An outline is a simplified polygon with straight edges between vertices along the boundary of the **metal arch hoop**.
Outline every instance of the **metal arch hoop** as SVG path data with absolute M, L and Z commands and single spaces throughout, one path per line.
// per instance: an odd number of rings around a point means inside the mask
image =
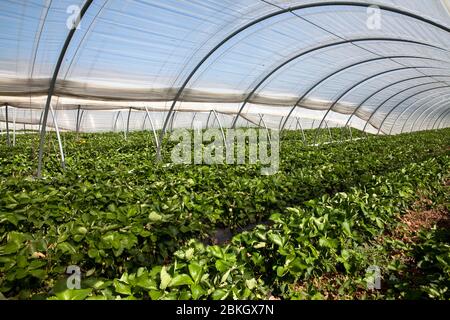
M 378 94 L 383 91 L 391 87 L 401 83 L 413 80 L 426 78 L 441 77 L 446 77 L 450 78 L 450 74 L 449 76 L 443 75 L 427 75 L 425 76 L 419 76 L 400 80 L 381 88 L 370 95 L 361 102 L 358 106 L 352 113 L 348 119 L 346 123 L 346 127 L 350 124 L 351 120 L 364 105 L 365 103 Z M 417 85 L 417 86 L 410 87 L 398 93 L 401 93 L 408 90 L 416 87 L 433 83 L 437 83 L 437 81 L 432 81 L 434 82 L 429 82 Z M 373 111 L 375 112 L 379 109 L 378 108 Z
M 380 133 L 383 126 L 385 122 L 389 117 L 395 109 L 396 109 L 405 102 L 414 97 L 423 93 L 435 90 L 444 88 L 450 86 L 443 86 L 441 87 L 431 88 L 429 89 L 420 91 L 413 94 L 404 99 L 394 106 L 387 114 L 382 121 L 378 129 L 377 136 Z M 366 126 L 365 126 L 363 131 L 365 131 L 365 129 L 370 120 L 370 119 L 366 122 Z M 393 127 L 398 119 L 398 118 L 394 121 Z M 410 109 L 408 108 L 415 104 L 410 105 L 407 109 L 404 110 Z M 392 127 L 390 131 L 391 133 L 392 131 Z M 375 114 L 373 113 L 371 117 Z
M 252 21 L 236 30 L 227 36 L 207 53 L 191 71 L 184 81 L 182 85 L 175 96 L 167 116 L 164 121 L 160 136 L 160 143 L 163 140 L 170 116 L 174 109 L 176 104 L 187 85 L 206 60 L 211 56 L 228 41 L 247 29 L 261 22 L 276 16 L 293 11 L 316 7 L 333 6 L 351 6 L 368 8 L 373 4 L 350 1 L 349 2 L 341 1 L 328 1 L 330 2 L 314 3 L 300 5 L 276 11 Z M 409 17 L 426 23 L 450 33 L 450 28 L 431 20 L 410 12 L 400 9 L 385 5 L 376 5 L 379 9 L 395 13 Z M 161 160 L 161 147 L 159 147 L 157 153 L 157 159 Z
M 432 118 L 431 116 L 436 113 L 436 111 L 444 109 L 445 110 L 448 108 L 449 104 L 444 102 L 443 105 L 440 106 L 435 109 L 437 110 L 432 110 L 429 114 L 425 115 L 425 116 L 419 126 L 419 130 L 417 131 L 422 131 L 422 129 L 428 119 L 429 122 Z M 426 130 L 428 130 L 430 123 L 428 122 L 426 126 Z M 448 96 L 447 94 L 444 96 Z M 436 103 L 433 107 L 436 105 L 437 105 Z
M 424 97 L 417 100 L 404 109 L 396 118 L 394 122 L 389 131 L 389 134 L 392 134 L 392 132 L 396 124 L 401 117 L 408 111 L 413 107 L 417 105 L 423 101 L 421 100 L 426 100 L 431 98 L 433 100 L 440 97 L 434 97 L 434 95 L 439 94 L 441 92 L 437 92 Z M 429 89 L 431 90 L 425 90 L 425 92 L 431 91 L 433 91 L 433 89 L 443 89 L 447 87 L 445 86 L 441 86 L 443 87 L 431 88 Z M 423 106 L 423 104 L 422 103 L 419 107 L 414 110 L 413 114 Z M 403 133 L 405 123 L 404 123 L 401 130 L 401 133 Z M 409 121 L 410 114 L 407 119 L 406 121 Z M 419 95 L 423 93 L 425 93 L 421 92 L 417 94 Z M 400 106 L 399 104 L 396 108 Z M 450 87 L 450 86 L 446 86 L 449 87 Z
M 449 111 L 447 108 L 445 109 L 439 114 L 438 115 L 434 121 L 433 124 L 433 126 L 430 126 L 430 124 L 427 125 L 427 130 L 434 130 L 438 121 L 443 114 L 444 116 L 446 112 Z
M 380 104 L 378 106 L 371 114 L 366 123 L 363 129 L 363 132 L 365 132 L 368 125 L 377 112 L 389 101 L 395 97 L 405 92 L 410 90 L 421 86 L 431 84 L 429 83 L 424 83 L 426 84 L 421 84 L 410 87 L 407 88 L 398 92 L 397 92 L 386 99 Z M 401 102 L 402 103 L 408 100 L 409 98 L 408 96 L 406 99 Z
M 297 101 L 288 114 L 286 119 L 281 129 L 283 131 L 286 125 L 293 112 L 306 97 L 318 87 L 326 81 L 338 74 L 342 72 L 362 64 L 369 63 L 374 61 L 390 59 L 407 58 L 423 59 L 425 60 L 442 61 L 440 60 L 427 57 L 414 56 L 398 55 L 400 56 L 395 56 L 379 57 L 365 60 L 354 63 L 339 69 L 333 72 L 320 80 L 313 85 L 307 90 L 302 95 Z
M 449 110 L 445 112 L 444 110 L 443 114 L 437 119 L 440 121 L 436 121 L 436 124 L 438 124 L 436 128 L 440 128 L 442 124 L 442 123 L 447 116 L 449 115 L 450 111 L 450 110 Z
M 426 108 L 420 112 L 419 116 L 415 119 L 411 127 L 409 132 L 412 132 L 414 128 L 415 128 L 417 123 L 424 114 L 431 109 L 440 104 L 445 103 L 445 101 L 439 101 L 437 102 L 432 104 L 430 107 Z M 426 102 L 422 104 L 411 113 L 408 117 L 404 123 L 402 127 L 401 133 L 403 133 L 406 128 L 406 124 L 411 120 L 412 116 L 416 113 L 423 107 L 428 103 Z M 440 99 L 446 96 L 450 95 L 450 93 L 446 94 L 445 94 L 435 97 L 427 102 L 431 102 L 435 100 Z M 419 126 L 419 130 L 420 132 L 420 128 Z M 427 118 L 426 116 L 425 119 Z M 423 120 L 422 123 L 423 125 Z
M 75 32 L 78 29 L 75 27 L 70 30 L 61 51 L 57 62 L 55 68 L 52 79 L 50 83 L 48 94 L 43 116 L 43 121 L 40 136 L 39 150 L 38 163 L 38 168 L 37 175 L 39 179 L 42 175 L 42 171 L 43 151 L 45 139 L 46 129 L 46 125 L 51 102 L 55 90 L 56 82 L 61 66 L 68 48 L 70 44 Z M 86 1 L 81 10 L 77 21 L 81 21 L 91 4 L 92 4 L 93 0 L 86 0 Z
M 428 122 L 426 126 L 426 130 L 432 130 L 434 129 L 438 119 L 439 119 L 441 115 L 442 115 L 447 111 L 447 107 L 442 109 L 444 110 L 443 111 L 439 113 L 436 112 L 437 110 L 430 113 Z M 433 117 L 431 117 L 431 114 L 433 114 Z M 431 125 L 432 124 L 434 125 Z
M 314 144 L 316 144 L 316 142 L 318 135 L 320 129 L 327 116 L 342 98 L 359 86 L 366 82 L 383 75 L 386 74 L 393 72 L 404 70 L 412 69 L 416 69 L 431 68 L 429 67 L 401 67 L 380 72 L 362 80 L 353 85 L 342 93 L 333 103 L 327 111 L 324 116 L 320 122 L 315 135 L 314 140 Z
M 445 51 L 446 49 L 425 43 L 411 40 L 391 38 L 359 38 L 357 39 L 353 39 L 334 42 L 329 43 L 325 44 L 303 51 L 284 61 L 276 67 L 274 68 L 256 84 L 252 90 L 247 96 L 242 104 L 232 125 L 232 128 L 234 128 L 242 112 L 249 101 L 253 96 L 260 86 L 264 83 L 274 74 L 279 70 L 290 63 L 304 56 L 317 51 L 328 48 L 342 45 L 347 44 L 352 44 L 356 42 L 375 41 L 382 41 L 389 42 L 387 41 L 397 42 L 408 43 L 430 47 Z M 380 57 L 379 57 L 372 61 L 380 60 Z

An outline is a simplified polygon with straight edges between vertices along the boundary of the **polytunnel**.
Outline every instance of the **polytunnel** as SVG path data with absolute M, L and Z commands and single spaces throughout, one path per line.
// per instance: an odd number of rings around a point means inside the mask
M 450 0 L 0 0 L 0 306 L 12 305 L 14 314 L 29 311 L 35 317 L 37 307 L 16 308 L 21 300 L 115 300 L 106 308 L 95 309 L 102 312 L 126 311 L 120 300 L 137 300 L 130 307 L 138 306 L 181 318 L 198 317 L 263 315 L 283 318 L 307 306 L 303 300 L 450 300 Z M 321 309 L 314 302 L 314 314 L 332 310 L 332 303 Z M 298 303 L 285 304 L 283 300 L 302 300 Z M 153 304 L 152 300 L 179 300 Z
M 1 127 L 3 131 L 40 130 L 40 163 L 47 130 L 86 132 L 153 129 L 159 150 L 165 133 L 174 128 L 192 128 L 194 122 L 228 128 L 255 126 L 278 130 L 292 130 L 300 128 L 351 127 L 370 133 L 386 135 L 448 127 L 450 115 L 450 3 L 446 0 L 315 1 L 275 0 L 127 0 L 123 1 L 109 0 L 3 0 L 0 4 L 0 26 L 2 31 L 0 57 Z

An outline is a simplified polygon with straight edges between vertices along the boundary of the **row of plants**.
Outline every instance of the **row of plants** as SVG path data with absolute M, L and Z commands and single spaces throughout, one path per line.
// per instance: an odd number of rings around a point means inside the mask
M 258 226 L 263 235 L 278 230 L 280 235 L 286 233 L 273 218 L 277 216 L 287 219 L 296 210 L 305 210 L 310 202 L 317 201 L 316 208 L 328 207 L 323 201 L 358 190 L 362 192 L 390 174 L 403 176 L 402 169 L 448 156 L 448 130 L 356 141 L 350 144 L 325 145 L 318 147 L 305 147 L 299 138 L 282 142 L 280 171 L 274 176 L 260 176 L 260 165 L 187 166 L 155 163 L 151 132 L 132 133 L 125 142 L 118 134 L 63 134 L 67 155 L 67 171 L 60 171 L 54 143 L 50 141 L 44 179 L 36 180 L 33 176 L 36 158 L 35 135 L 22 135 L 14 148 L 0 147 L 0 242 L 0 290 L 6 297 L 41 298 L 55 294 L 58 298 L 97 296 L 110 298 L 123 295 L 133 297 L 221 298 L 225 297 L 264 298 L 272 289 L 277 296 L 294 297 L 270 278 L 258 276 L 258 268 L 250 263 L 247 251 L 242 257 L 235 251 L 241 248 L 234 237 L 231 248 L 209 245 L 216 229 L 228 228 L 234 232 L 250 224 L 268 222 L 267 226 Z M 79 265 L 86 277 L 83 283 L 87 291 L 65 291 L 66 269 L 70 265 Z M 240 291 L 221 295 L 222 283 L 236 284 Z M 436 171 L 430 170 L 424 178 L 439 180 Z M 448 163 L 444 161 L 440 172 L 448 172 Z M 256 259 L 273 263 L 265 254 Z M 203 257 L 192 265 L 188 262 L 194 257 Z M 234 259 L 237 267 L 228 268 Z M 136 286 L 142 289 L 140 293 L 134 293 Z M 146 281 L 147 287 L 140 286 Z
M 207 246 L 195 240 L 189 241 L 187 245 L 176 251 L 174 261 L 150 268 L 140 267 L 136 272 L 123 274 L 114 279 L 87 278 L 84 283 L 85 288 L 80 290 L 65 290 L 55 293 L 54 299 L 86 298 L 91 299 L 228 299 L 267 299 L 272 296 L 292 299 L 323 298 L 322 294 L 312 288 L 304 288 L 301 284 L 307 284 L 314 278 L 329 274 L 346 276 L 347 281 L 340 284 L 341 294 L 362 291 L 361 298 L 433 298 L 450 299 L 450 246 L 447 239 L 436 238 L 436 230 L 422 233 L 420 239 L 413 249 L 422 251 L 416 266 L 426 273 L 429 281 L 416 288 L 409 287 L 410 283 L 402 283 L 406 266 L 390 256 L 392 247 L 408 252 L 413 251 L 400 240 L 381 242 L 377 240 L 399 224 L 399 216 L 417 197 L 416 189 L 440 204 L 449 193 L 442 184 L 448 177 L 450 157 L 444 156 L 417 164 L 410 164 L 398 171 L 382 176 L 373 176 L 369 187 L 362 189 L 353 187 L 350 191 L 307 201 L 303 206 L 287 209 L 270 217 L 271 225 L 258 225 L 255 229 L 236 235 L 229 244 L 222 246 Z M 390 282 L 389 290 L 378 292 L 367 290 L 367 281 L 374 275 L 367 271 L 369 266 L 379 266 L 386 282 Z

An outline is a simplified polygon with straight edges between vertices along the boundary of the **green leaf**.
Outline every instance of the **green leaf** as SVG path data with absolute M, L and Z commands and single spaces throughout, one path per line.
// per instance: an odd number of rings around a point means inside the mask
M 217 258 L 222 259 L 224 259 L 224 254 L 225 254 L 222 249 L 222 248 L 216 245 L 215 246 L 211 246 L 207 249 L 211 254 Z
M 225 290 L 221 289 L 217 289 L 212 293 L 211 298 L 214 300 L 224 300 L 228 296 L 228 292 Z
M 157 300 L 163 295 L 163 291 L 154 290 L 150 290 L 149 293 L 149 297 L 150 295 L 151 300 Z
M 252 290 L 257 287 L 257 283 L 258 284 L 255 278 L 251 278 L 253 279 L 247 280 L 245 282 L 247 287 L 251 290 Z
M 169 287 L 179 286 L 186 285 L 190 285 L 194 283 L 189 275 L 185 274 L 181 274 L 173 277 L 168 286 Z
M 115 279 L 114 280 L 114 287 L 116 292 L 122 294 L 126 295 L 130 295 L 132 294 L 131 289 L 131 287 L 127 284 L 119 280 Z
M 198 284 L 200 281 L 203 274 L 203 268 L 199 264 L 192 262 L 194 263 L 189 264 L 188 268 L 189 270 L 189 272 L 194 282 L 194 283 Z
M 151 222 L 158 222 L 162 220 L 162 216 L 159 214 L 153 211 L 149 214 L 149 216 L 148 217 Z
M 274 233 L 270 233 L 269 235 L 269 239 L 274 243 L 281 247 L 284 245 L 285 241 L 285 240 L 281 235 Z
M 344 234 L 350 237 L 352 236 L 352 235 L 349 223 L 346 219 L 342 224 L 342 229 L 343 227 Z
M 205 295 L 206 291 L 199 285 L 197 284 L 195 284 L 191 286 L 192 298 L 195 300 L 199 299 L 201 296 Z
M 67 242 L 62 242 L 57 245 L 57 248 L 64 253 L 75 254 L 77 253 L 77 251 L 74 246 Z
M 233 267 L 233 264 L 227 261 L 223 260 L 217 260 L 215 264 L 216 269 L 220 272 L 225 272 Z
M 163 267 L 162 268 L 160 274 L 161 281 L 160 285 L 160 289 L 165 290 L 168 286 L 172 279 L 172 278 L 168 272 L 167 271 L 165 266 Z
M 56 297 L 60 300 L 83 300 L 87 298 L 91 293 L 93 289 L 81 289 L 77 290 L 73 289 L 67 289 L 67 290 L 57 293 L 56 292 Z

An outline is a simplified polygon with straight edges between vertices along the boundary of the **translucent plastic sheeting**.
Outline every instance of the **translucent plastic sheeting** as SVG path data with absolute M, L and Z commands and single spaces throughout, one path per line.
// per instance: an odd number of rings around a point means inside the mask
M 159 129 L 170 120 L 170 128 L 189 126 L 196 113 L 201 120 L 214 109 L 222 118 L 224 128 L 231 126 L 237 118 L 237 125 L 260 124 L 260 114 L 265 115 L 266 125 L 272 128 L 293 128 L 290 117 L 312 120 L 318 126 L 324 120 L 376 132 L 396 133 L 430 127 L 448 107 L 448 99 L 410 107 L 411 103 L 429 94 L 444 94 L 450 81 L 450 18 L 447 1 L 428 0 L 341 1 L 231 0 L 93 0 L 68 46 L 56 83 L 52 105 L 56 111 L 58 123 L 62 130 L 98 131 L 143 129 L 147 116 L 146 107 L 154 117 L 154 126 Z M 46 103 L 51 77 L 69 31 L 67 24 L 84 2 L 71 0 L 2 0 L 0 4 L 0 98 L 6 104 L 23 109 L 23 117 L 17 116 L 17 123 L 27 123 L 27 113 L 38 115 L 28 121 L 35 126 Z M 386 6 L 381 12 L 379 27 L 369 27 L 372 11 L 367 11 L 367 4 Z M 406 91 L 382 104 L 387 98 L 402 90 Z M 80 109 L 83 114 L 82 123 L 77 123 Z M 53 122 L 50 116 L 46 124 L 51 127 Z M 401 101 L 414 92 L 411 100 Z M 436 89 L 420 95 L 421 90 Z M 171 106 L 177 111 L 172 119 Z M 201 124 L 218 123 L 206 120 Z

